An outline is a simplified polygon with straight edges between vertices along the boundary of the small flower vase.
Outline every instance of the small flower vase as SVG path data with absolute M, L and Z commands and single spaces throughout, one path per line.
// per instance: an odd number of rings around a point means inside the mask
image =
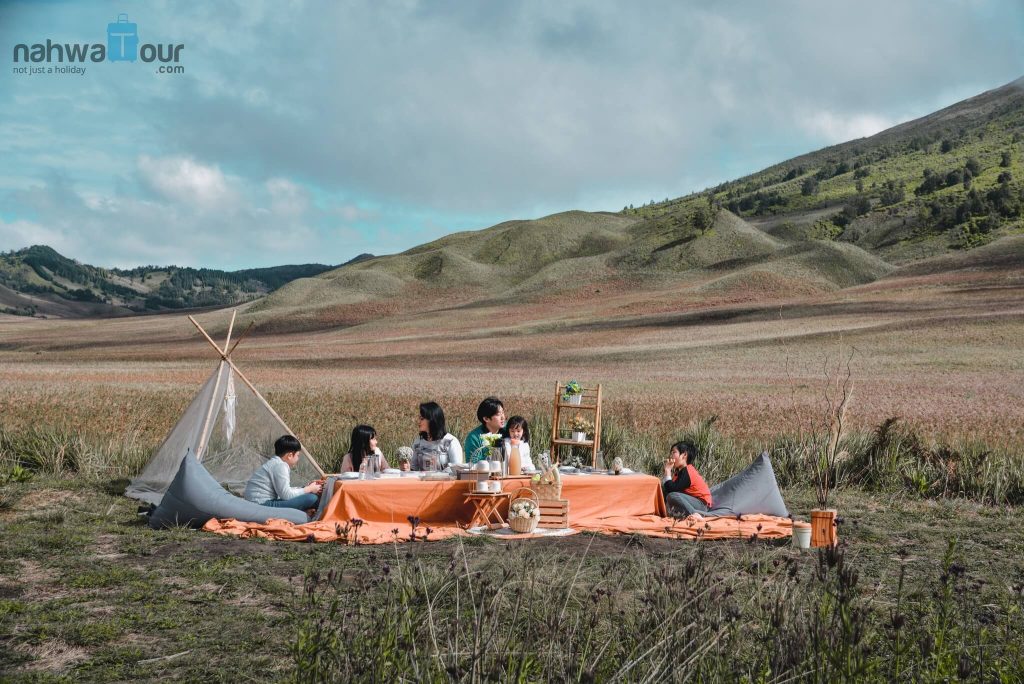
M 574 405 L 581 405 L 582 398 L 582 394 L 575 394 L 568 397 L 568 403 Z
M 580 442 L 586 441 L 587 435 L 585 432 L 573 431 L 572 436 L 573 441 Z

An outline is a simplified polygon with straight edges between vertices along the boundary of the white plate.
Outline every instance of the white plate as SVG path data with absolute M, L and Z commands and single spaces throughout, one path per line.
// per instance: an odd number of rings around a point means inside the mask
M 387 468 L 389 469 L 385 469 L 381 472 L 385 473 L 392 474 L 397 474 L 401 472 L 399 469 L 395 468 Z
M 578 472 L 577 468 L 569 466 L 559 466 L 559 472 L 564 473 L 576 473 Z
M 345 473 L 341 473 L 339 477 L 344 480 L 359 479 L 359 472 L 347 472 Z

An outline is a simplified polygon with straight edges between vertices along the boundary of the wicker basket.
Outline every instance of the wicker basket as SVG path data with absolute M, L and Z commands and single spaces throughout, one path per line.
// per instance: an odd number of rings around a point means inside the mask
M 509 525 L 512 530 L 517 533 L 533 533 L 537 528 L 539 521 L 539 517 L 522 518 L 518 517 L 512 518 L 511 513 L 512 508 L 517 502 L 528 501 L 532 503 L 539 509 L 539 500 L 537 494 L 531 489 L 527 487 L 521 487 L 516 493 L 509 505 Z
M 533 485 L 538 500 L 557 500 L 561 499 L 562 484 L 559 472 L 557 466 L 553 466 L 542 473 L 538 482 Z

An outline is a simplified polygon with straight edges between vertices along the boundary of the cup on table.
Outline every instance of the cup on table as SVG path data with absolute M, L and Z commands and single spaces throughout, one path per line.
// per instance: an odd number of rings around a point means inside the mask
M 489 482 L 486 480 L 479 480 L 476 484 L 476 491 L 483 493 L 490 491 Z
M 500 493 L 502 490 L 502 483 L 498 480 L 492 480 L 488 482 L 490 492 L 495 493 Z
M 491 460 L 489 466 L 490 464 L 490 471 L 493 473 L 498 472 L 496 473 L 501 473 L 501 462 L 497 460 Z

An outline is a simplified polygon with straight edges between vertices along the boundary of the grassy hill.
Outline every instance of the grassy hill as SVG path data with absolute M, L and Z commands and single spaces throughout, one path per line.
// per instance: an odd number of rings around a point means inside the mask
M 60 254 L 50 247 L 38 245 L 0 254 L 0 312 L 19 315 L 41 315 L 63 317 L 116 315 L 172 309 L 225 306 L 251 301 L 297 278 L 308 278 L 334 268 L 319 264 L 291 265 L 229 272 L 210 269 L 146 266 L 130 269 L 106 269 L 79 263 Z M 369 256 L 363 255 L 352 262 Z
M 651 219 L 706 202 L 726 207 L 764 232 L 790 241 L 813 238 L 847 242 L 862 247 L 896 265 L 951 251 L 970 249 L 1004 236 L 1023 232 L 1024 187 L 1024 78 L 924 117 L 867 137 L 799 156 L 750 175 L 691 196 L 624 210 L 622 214 Z
M 324 327 L 355 324 L 385 315 L 519 302 L 577 301 L 579 292 L 601 293 L 602 299 L 626 290 L 673 293 L 680 306 L 703 300 L 735 301 L 827 292 L 871 282 L 938 256 L 977 253 L 982 260 L 996 257 L 1002 249 L 980 249 L 1024 232 L 1024 85 L 1023 79 L 875 135 L 808 153 L 703 192 L 614 213 L 570 211 L 530 221 L 509 221 L 483 230 L 456 233 L 393 256 L 379 257 L 290 283 L 249 308 L 249 315 L 266 329 Z M 1018 249 L 1008 265 L 1024 268 Z

